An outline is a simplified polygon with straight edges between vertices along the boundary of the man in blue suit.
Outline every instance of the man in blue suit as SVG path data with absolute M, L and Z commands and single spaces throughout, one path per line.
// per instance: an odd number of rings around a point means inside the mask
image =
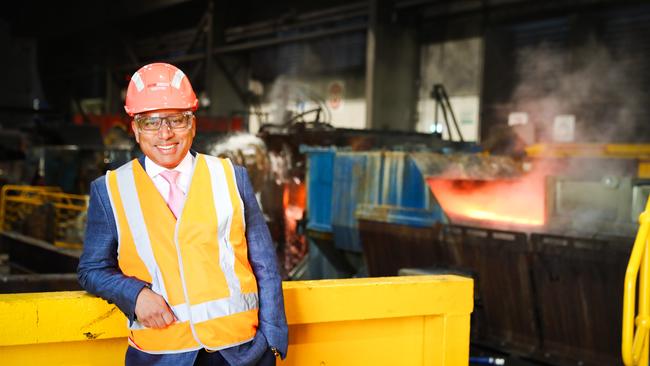
M 127 93 L 125 110 L 133 117 L 132 128 L 144 156 L 95 180 L 91 185 L 84 250 L 78 268 L 79 281 L 86 290 L 116 304 L 128 319 L 130 335 L 125 361 L 126 365 L 275 365 L 276 357 L 284 357 L 287 351 L 288 333 L 277 261 L 271 238 L 245 169 L 225 161 L 190 151 L 196 129 L 194 115 L 198 101 L 186 76 L 173 65 L 157 63 L 145 66 L 133 75 Z M 188 250 L 194 250 L 181 235 L 188 231 L 195 233 L 191 237 L 215 235 L 214 242 L 205 244 L 214 249 L 214 261 L 200 260 Z M 207 229 L 192 227 L 193 222 L 182 217 L 197 217 L 205 205 L 214 206 L 220 222 Z M 192 299 L 193 293 L 225 293 L 231 296 L 211 298 L 198 304 Z M 205 278 L 223 278 L 228 288 L 217 281 L 190 281 L 205 273 Z M 230 193 L 219 196 L 216 192 L 228 192 L 224 186 L 231 187 Z M 213 270 L 219 273 L 217 277 L 210 276 Z M 222 230 L 226 221 L 228 230 Z

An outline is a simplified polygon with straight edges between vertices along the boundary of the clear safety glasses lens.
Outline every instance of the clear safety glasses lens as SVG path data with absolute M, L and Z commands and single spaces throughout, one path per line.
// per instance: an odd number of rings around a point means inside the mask
M 139 128 L 144 131 L 151 132 L 156 132 L 160 130 L 163 124 L 167 124 L 168 127 L 173 130 L 183 130 L 188 128 L 191 124 L 193 116 L 192 112 L 181 113 L 163 116 L 136 116 L 135 120 Z

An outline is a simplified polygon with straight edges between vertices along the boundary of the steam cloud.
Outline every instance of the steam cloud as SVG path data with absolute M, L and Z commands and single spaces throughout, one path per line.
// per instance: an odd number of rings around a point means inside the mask
M 513 93 L 512 99 L 514 110 L 528 112 L 530 122 L 535 126 L 538 142 L 551 142 L 554 117 L 561 114 L 572 114 L 576 116 L 575 142 L 631 142 L 640 138 L 637 130 L 643 126 L 643 102 L 645 98 L 640 81 L 636 78 L 638 66 L 630 57 L 614 57 L 608 49 L 592 39 L 582 47 L 568 51 L 561 51 L 543 43 L 540 47 L 524 49 L 518 55 L 518 63 L 517 74 L 519 82 Z

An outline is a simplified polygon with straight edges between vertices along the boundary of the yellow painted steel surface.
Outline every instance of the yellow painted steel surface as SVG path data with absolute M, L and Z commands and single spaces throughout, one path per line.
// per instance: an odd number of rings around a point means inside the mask
M 648 160 L 640 160 L 638 164 L 638 169 L 637 176 L 640 178 L 650 178 L 650 161 Z
M 473 283 L 471 279 L 455 276 L 416 276 L 404 277 L 288 282 L 283 283 L 289 329 L 289 356 L 280 365 L 421 365 L 434 366 L 468 365 L 470 315 L 473 305 Z M 126 341 L 125 319 L 121 312 L 104 301 L 81 292 L 0 295 L 0 356 L 2 365 L 118 365 L 123 364 Z
M 639 219 L 640 225 L 630 257 L 625 277 L 623 307 L 622 332 L 622 356 L 625 366 L 640 365 L 648 365 L 650 322 L 650 252 L 648 248 L 648 242 L 650 230 L 650 198 L 646 204 L 645 211 L 641 214 Z M 637 278 L 639 279 L 638 292 L 639 292 L 637 309 L 638 313 L 635 318 L 635 301 L 637 289 Z
M 597 158 L 616 158 L 639 159 L 647 160 L 650 156 L 650 144 L 608 144 L 586 143 L 555 143 L 553 144 L 538 144 L 532 145 L 526 148 L 527 155 L 531 157 L 542 158 L 559 158 L 574 157 Z

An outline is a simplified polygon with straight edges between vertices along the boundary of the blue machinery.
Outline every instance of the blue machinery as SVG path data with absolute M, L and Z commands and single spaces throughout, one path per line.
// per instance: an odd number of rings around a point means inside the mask
M 417 227 L 428 227 L 445 220 L 442 210 L 431 194 L 424 178 L 415 163 L 406 152 L 388 152 L 384 151 L 358 152 L 345 151 L 332 148 L 310 148 L 303 147 L 302 152 L 306 153 L 308 162 L 307 179 L 307 231 L 310 244 L 310 277 L 315 278 L 358 276 L 368 275 L 360 256 L 363 250 L 359 234 L 357 217 L 363 217 L 375 220 Z

